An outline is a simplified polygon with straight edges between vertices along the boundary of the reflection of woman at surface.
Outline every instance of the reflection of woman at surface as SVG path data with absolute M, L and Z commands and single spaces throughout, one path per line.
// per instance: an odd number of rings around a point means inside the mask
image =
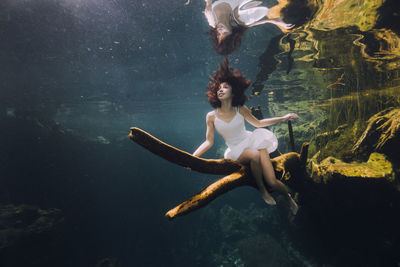
M 274 170 L 268 154 L 272 152 L 277 148 L 278 143 L 276 137 L 271 131 L 261 128 L 257 129 L 252 132 L 246 131 L 244 121 L 245 120 L 255 127 L 264 127 L 299 117 L 295 114 L 288 114 L 282 117 L 259 120 L 253 116 L 248 108 L 243 104 L 246 100 L 244 92 L 251 83 L 239 71 L 231 69 L 228 64 L 226 57 L 224 61 L 220 66 L 216 73 L 211 79 L 208 86 L 209 90 L 207 93 L 209 103 L 216 109 L 208 113 L 206 119 L 207 126 L 206 137 L 206 141 L 192 154 L 199 157 L 213 145 L 215 128 L 223 137 L 228 147 L 223 157 L 238 161 L 244 164 L 250 164 L 252 173 L 265 201 L 271 205 L 277 204 L 265 187 L 263 179 L 271 189 L 286 197 L 290 205 L 291 211 L 295 214 L 299 208 L 288 192 L 287 188 L 281 181 L 276 179 Z
M 275 24 L 284 32 L 290 29 L 291 25 L 285 24 L 280 18 L 275 15 L 280 12 L 270 12 L 270 9 L 264 6 L 258 6 L 262 3 L 261 1 L 245 0 L 219 0 L 213 3 L 212 0 L 206 0 L 206 6 L 204 13 L 211 28 L 208 32 L 211 36 L 212 42 L 215 49 L 220 55 L 227 55 L 233 52 L 240 44 L 243 33 L 249 28 L 258 25 L 269 23 Z M 273 14 L 268 15 L 268 19 L 264 19 L 269 13 Z

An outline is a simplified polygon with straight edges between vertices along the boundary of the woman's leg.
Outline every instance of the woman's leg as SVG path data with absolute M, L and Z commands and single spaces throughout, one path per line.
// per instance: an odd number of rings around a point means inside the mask
M 296 203 L 291 196 L 288 191 L 287 188 L 280 180 L 276 179 L 275 172 L 273 167 L 268 153 L 266 149 L 261 149 L 260 152 L 260 161 L 262 169 L 263 176 L 267 184 L 272 187 L 273 190 L 286 197 L 289 203 L 291 210 L 293 214 L 296 214 L 298 210 L 298 207 Z
M 277 203 L 274 199 L 266 189 L 262 179 L 263 174 L 260 159 L 260 152 L 257 150 L 251 149 L 247 149 L 242 152 L 242 153 L 238 159 L 238 161 L 244 164 L 246 164 L 250 163 L 250 167 L 254 178 L 259 189 L 265 202 L 270 205 L 274 205 Z

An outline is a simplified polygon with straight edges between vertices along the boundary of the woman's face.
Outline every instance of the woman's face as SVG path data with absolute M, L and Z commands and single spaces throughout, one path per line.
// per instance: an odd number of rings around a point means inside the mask
M 233 95 L 232 92 L 232 88 L 228 83 L 224 82 L 222 83 L 221 83 L 217 92 L 217 96 L 220 101 L 226 100 L 228 99 L 232 99 Z
M 218 42 L 219 43 L 220 43 L 228 36 L 233 32 L 226 27 L 227 26 L 221 23 L 218 23 L 216 27 Z

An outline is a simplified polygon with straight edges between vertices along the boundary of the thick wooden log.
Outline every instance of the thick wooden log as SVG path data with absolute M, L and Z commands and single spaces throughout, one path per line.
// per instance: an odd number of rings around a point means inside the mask
M 157 155 L 171 162 L 176 164 L 202 173 L 215 174 L 227 175 L 240 170 L 244 166 L 237 162 L 227 159 L 205 159 L 191 155 L 190 153 L 185 152 L 165 143 L 146 132 L 136 127 L 132 127 L 129 137 L 134 141 L 148 150 Z

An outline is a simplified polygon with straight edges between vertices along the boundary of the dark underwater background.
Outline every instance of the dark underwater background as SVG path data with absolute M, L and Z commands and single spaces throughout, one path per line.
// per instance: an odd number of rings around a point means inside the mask
M 102 266 L 400 266 L 400 234 L 399 149 L 399 118 L 393 122 L 393 142 L 388 150 L 371 149 L 366 152 L 382 152 L 391 166 L 387 175 L 378 179 L 361 178 L 329 180 L 321 176 L 309 179 L 309 186 L 293 189 L 301 207 L 295 218 L 282 201 L 275 207 L 266 206 L 256 189 L 243 187 L 222 195 L 206 207 L 170 221 L 163 216 L 170 209 L 194 195 L 220 177 L 202 174 L 182 168 L 152 154 L 129 139 L 130 127 L 139 127 L 173 146 L 192 153 L 205 139 L 205 116 L 211 109 L 204 94 L 209 77 L 223 58 L 215 53 L 206 33 L 208 26 L 203 14 L 204 1 L 191 0 L 187 6 L 184 1 L 94 0 L 0 0 L 0 266 L 53 266 L 64 267 Z M 248 107 L 259 107 L 265 117 L 281 116 L 293 111 L 301 117 L 293 123 L 296 151 L 305 142 L 310 142 L 309 158 L 320 162 L 331 155 L 349 164 L 357 159 L 349 152 L 366 127 L 368 119 L 379 112 L 398 108 L 400 100 L 400 6 L 397 0 L 291 0 L 283 11 L 285 21 L 296 26 L 291 34 L 283 34 L 275 26 L 267 24 L 249 29 L 245 34 L 240 48 L 228 57 L 232 65 L 254 82 L 248 90 Z M 290 151 L 287 125 L 283 123 L 270 128 L 280 138 L 279 150 L 283 153 Z M 222 158 L 225 147 L 222 139 L 217 137 L 214 147 L 203 156 L 207 158 Z M 277 2 L 264 1 L 269 7 Z M 309 167 L 309 177 L 315 174 Z

